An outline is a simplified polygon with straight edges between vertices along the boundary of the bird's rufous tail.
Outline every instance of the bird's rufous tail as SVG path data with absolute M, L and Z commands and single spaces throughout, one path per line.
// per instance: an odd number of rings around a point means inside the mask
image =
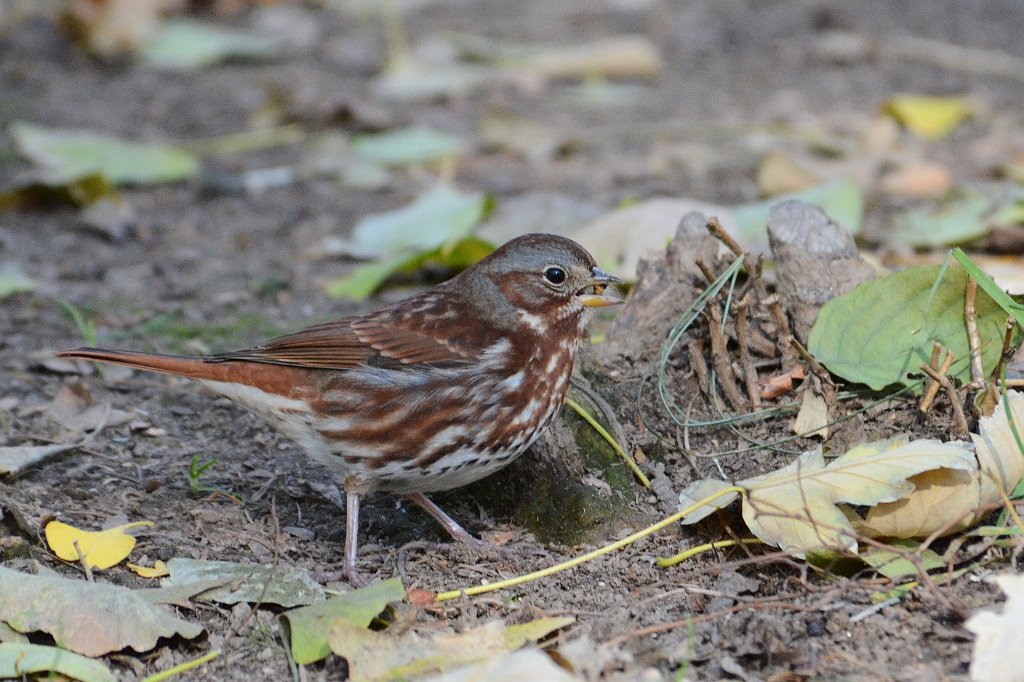
M 266 363 L 241 359 L 227 359 L 177 356 L 165 354 L 101 349 L 88 346 L 56 352 L 57 357 L 74 358 L 121 365 L 143 370 L 186 377 L 197 380 L 240 384 L 255 387 L 266 392 L 289 396 L 316 381 L 316 370 L 302 367 L 276 366 L 273 372 L 266 372 Z
M 74 358 L 127 366 L 133 368 L 199 379 L 218 379 L 212 375 L 220 373 L 212 370 L 218 366 L 201 358 L 176 356 L 164 354 L 114 350 L 85 347 L 56 352 L 57 357 Z

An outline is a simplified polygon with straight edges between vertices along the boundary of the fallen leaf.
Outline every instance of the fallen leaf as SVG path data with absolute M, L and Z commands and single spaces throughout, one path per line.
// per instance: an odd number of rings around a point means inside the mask
M 910 375 L 920 376 L 920 364 L 928 364 L 935 341 L 954 353 L 957 359 L 948 375 L 956 379 L 969 382 L 969 346 L 964 319 L 964 296 L 967 274 L 961 267 L 922 266 L 909 269 L 861 284 L 849 293 L 834 299 L 823 306 L 809 335 L 808 349 L 814 357 L 832 372 L 852 382 L 865 384 L 876 390 L 895 384 L 914 386 L 919 393 L 922 383 Z M 978 291 L 976 305 L 983 368 L 993 368 L 1001 352 L 1006 314 L 986 292 Z
M 467 146 L 463 140 L 457 136 L 424 127 L 415 126 L 377 134 L 357 136 L 351 142 L 353 149 L 364 158 L 372 162 L 389 166 L 403 166 L 434 161 L 459 155 L 465 151 Z
M 769 378 L 762 388 L 761 395 L 761 399 L 772 399 L 793 391 L 794 380 L 801 380 L 805 378 L 806 372 L 802 365 L 797 365 L 788 372 Z
M 552 47 L 544 46 L 504 46 L 497 62 L 504 67 L 526 72 L 545 79 L 596 78 L 655 78 L 662 68 L 662 60 L 656 46 L 646 36 L 637 35 L 633 36 L 615 36 L 582 43 Z
M 883 107 L 884 111 L 890 115 L 917 136 L 931 140 L 936 140 L 947 136 L 965 119 L 972 114 L 973 107 L 967 98 L 959 97 L 939 97 L 908 94 L 903 94 L 892 98 Z
M 365 264 L 356 268 L 350 275 L 330 281 L 324 286 L 328 295 L 335 298 L 344 297 L 359 299 L 365 298 L 380 288 L 387 279 L 396 274 L 411 274 L 429 265 L 457 271 L 468 267 L 493 251 L 494 247 L 489 243 L 472 236 L 433 249 L 403 258 L 399 257 L 392 258 L 376 263 Z
M 200 625 L 179 619 L 151 602 L 160 595 L 161 590 L 146 590 L 136 591 L 110 584 L 27 574 L 0 567 L 0 620 L 22 633 L 41 631 L 52 636 L 57 645 L 86 656 L 96 657 L 128 647 L 140 653 L 152 649 L 159 638 L 180 635 L 189 639 L 197 637 L 204 630 Z
M 364 630 L 391 602 L 400 601 L 405 598 L 405 590 L 399 578 L 393 578 L 337 596 L 324 602 L 294 609 L 281 615 L 281 619 L 290 629 L 291 652 L 296 663 L 303 665 L 319 661 L 331 653 L 327 633 L 328 625 L 343 619 Z
M 160 583 L 165 587 L 207 581 L 222 582 L 223 586 L 194 595 L 197 600 L 231 604 L 242 602 L 275 604 L 286 607 L 312 604 L 324 601 L 326 597 L 323 588 L 310 577 L 306 571 L 281 565 L 256 565 L 231 562 L 182 558 L 171 558 L 166 565 L 170 575 Z
M 967 242 L 985 236 L 991 229 L 992 223 L 988 216 L 995 210 L 996 206 L 992 199 L 975 192 L 966 192 L 933 204 L 909 209 L 895 220 L 890 236 L 893 242 L 914 246 L 942 246 Z
M 970 678 L 976 682 L 1020 682 L 1022 674 L 1019 658 L 1022 643 L 1021 634 L 1024 630 L 1024 575 L 1014 574 L 1002 574 L 991 578 L 1008 597 L 1000 613 L 986 610 L 975 613 L 965 622 L 965 627 L 976 635 L 970 669 Z
M 474 665 L 459 667 L 440 674 L 422 678 L 422 682 L 521 682 L 577 682 L 582 679 L 573 675 L 552 660 L 551 656 L 537 649 L 520 650 L 507 655 L 501 655 Z
M 763 197 L 770 197 L 804 190 L 822 184 L 821 178 L 801 167 L 789 157 L 777 152 L 771 152 L 762 158 L 757 170 L 756 183 L 759 195 Z
M 381 256 L 408 255 L 437 248 L 444 244 L 456 241 L 467 236 L 487 215 L 490 205 L 486 194 L 480 193 L 461 193 L 444 183 L 437 183 L 410 204 L 399 209 L 365 217 L 355 225 L 352 235 L 353 241 L 366 252 Z
M 735 484 L 746 491 L 743 501 L 743 517 L 752 533 L 767 544 L 779 547 L 791 555 L 802 558 L 808 553 L 830 550 L 857 552 L 855 530 L 847 515 L 848 505 L 871 506 L 904 498 L 915 490 L 909 478 L 922 472 L 942 468 L 976 472 L 977 464 L 972 452 L 958 445 L 929 440 L 907 442 L 891 439 L 856 447 L 827 465 L 819 449 L 805 453 L 781 469 L 741 481 Z M 681 497 L 681 507 L 688 507 L 694 495 L 691 488 L 705 492 L 728 484 L 710 479 L 691 484 L 685 500 Z M 705 506 L 686 518 L 684 523 L 711 513 Z
M 149 521 L 140 521 L 100 531 L 84 531 L 58 521 L 50 521 L 44 529 L 48 545 L 61 560 L 79 562 L 79 551 L 91 568 L 102 570 L 117 564 L 129 555 L 136 543 L 136 538 L 123 531 L 139 527 L 153 527 L 153 523 Z
M 56 647 L 25 643 L 0 643 L 0 679 L 26 679 L 34 673 L 54 673 L 85 682 L 113 682 L 116 678 L 102 662 Z
M 79 432 L 93 431 L 100 426 L 118 426 L 130 423 L 134 418 L 134 413 L 112 408 L 109 403 L 94 403 L 91 393 L 85 385 L 77 381 L 71 381 L 63 384 L 59 392 L 46 407 L 44 412 L 51 419 L 65 428 Z
M 103 198 L 122 198 L 115 186 L 100 172 L 77 173 L 48 168 L 36 168 L 20 174 L 14 180 L 10 189 L 0 194 L 0 210 L 18 206 L 43 206 L 66 205 L 85 207 Z
M 1003 498 L 1000 490 L 1010 495 L 1024 479 L 1024 451 L 1014 432 L 1019 435 L 1024 434 L 1024 393 L 1010 390 L 1002 396 L 992 415 L 979 418 L 978 434 L 971 434 L 978 460 L 980 475 L 980 505 L 987 505 L 1001 502 Z
M 62 23 L 74 39 L 95 56 L 105 59 L 112 60 L 133 54 L 158 30 L 161 12 L 168 0 L 71 0 L 64 4 Z
M 59 173 L 67 179 L 98 173 L 114 184 L 146 185 L 180 181 L 194 176 L 199 171 L 199 161 L 193 154 L 173 145 L 154 143 L 130 142 L 91 131 L 52 129 L 17 121 L 10 128 L 10 133 L 20 153 L 37 165 Z
M 828 426 L 830 419 L 827 405 L 824 398 L 818 390 L 809 388 L 804 391 L 800 409 L 792 426 L 794 433 L 806 437 L 819 437 L 825 440 L 828 436 Z
M 79 444 L 69 444 L 65 445 L 29 446 L 0 446 L 0 474 L 15 475 L 44 460 L 57 454 L 76 448 Z
M 151 579 L 170 575 L 170 572 L 165 562 L 157 559 L 152 567 L 148 567 L 134 564 L 130 562 L 126 563 L 126 567 L 133 571 L 141 577 Z
M 920 161 L 902 166 L 886 173 L 881 180 L 882 190 L 888 194 L 903 198 L 918 199 L 939 197 L 952 189 L 953 185 L 952 171 L 945 164 L 934 162 Z
M 143 63 L 156 68 L 170 70 L 191 70 L 208 66 L 231 59 L 266 60 L 277 57 L 281 53 L 282 41 L 276 37 L 255 32 L 186 19 L 173 19 L 163 22 L 141 49 L 140 56 Z
M 918 575 L 920 570 L 928 571 L 933 569 L 946 567 L 946 562 L 941 555 L 930 549 L 920 549 L 916 543 L 902 540 L 891 543 L 892 549 L 872 547 L 859 553 L 858 557 L 882 575 L 892 580 Z M 911 554 L 915 561 L 906 557 Z
M 459 633 L 433 633 L 428 639 L 411 630 L 398 635 L 368 630 L 347 620 L 337 620 L 328 626 L 328 639 L 332 651 L 348 661 L 350 679 L 354 682 L 373 682 L 387 680 L 402 680 L 432 672 L 443 671 L 470 663 L 487 660 L 519 648 L 529 641 L 533 641 L 574 622 L 572 617 L 540 619 L 526 624 L 506 627 L 502 622 L 496 621 Z

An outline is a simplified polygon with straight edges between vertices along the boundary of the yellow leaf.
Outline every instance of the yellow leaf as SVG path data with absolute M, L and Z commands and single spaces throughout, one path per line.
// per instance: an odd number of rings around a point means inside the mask
M 84 531 L 58 521 L 52 521 L 45 526 L 46 542 L 59 558 L 68 561 L 79 561 L 79 550 L 91 568 L 105 569 L 115 565 L 128 556 L 136 542 L 135 537 L 123 533 L 127 529 L 145 526 L 153 526 L 152 522 L 146 520 L 96 532 Z M 78 551 L 74 545 L 77 541 Z
M 966 97 L 940 97 L 905 94 L 894 97 L 885 104 L 884 111 L 893 117 L 914 134 L 925 139 L 936 140 L 947 136 L 967 117 L 972 113 L 972 106 Z
M 163 560 L 156 560 L 151 568 L 134 564 L 128 562 L 126 566 L 143 578 L 156 578 L 170 575 L 170 571 Z

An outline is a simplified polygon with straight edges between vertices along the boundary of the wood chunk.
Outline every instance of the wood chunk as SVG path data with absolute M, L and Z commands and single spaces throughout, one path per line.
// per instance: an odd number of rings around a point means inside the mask
M 820 207 L 791 199 L 774 206 L 769 214 L 768 229 L 769 244 L 776 260 L 777 288 L 784 309 L 788 314 L 794 334 L 804 344 L 822 305 L 876 276 L 874 269 L 860 257 L 852 236 L 843 228 L 829 219 Z

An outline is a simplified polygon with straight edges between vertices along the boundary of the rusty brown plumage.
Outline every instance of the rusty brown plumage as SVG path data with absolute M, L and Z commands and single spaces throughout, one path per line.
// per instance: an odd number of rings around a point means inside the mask
M 363 582 L 355 568 L 359 499 L 374 489 L 403 493 L 434 516 L 458 540 L 477 542 L 423 494 L 465 485 L 503 467 L 530 446 L 552 419 L 564 399 L 579 342 L 592 308 L 620 302 L 604 292 L 615 279 L 597 268 L 591 255 L 573 241 L 552 235 L 527 235 L 511 241 L 458 276 L 434 288 L 374 312 L 317 325 L 249 349 L 196 358 L 91 348 L 62 351 L 59 355 L 116 364 L 191 378 L 249 408 L 299 445 L 309 457 L 329 468 L 345 486 L 347 501 L 345 573 L 353 582 Z

